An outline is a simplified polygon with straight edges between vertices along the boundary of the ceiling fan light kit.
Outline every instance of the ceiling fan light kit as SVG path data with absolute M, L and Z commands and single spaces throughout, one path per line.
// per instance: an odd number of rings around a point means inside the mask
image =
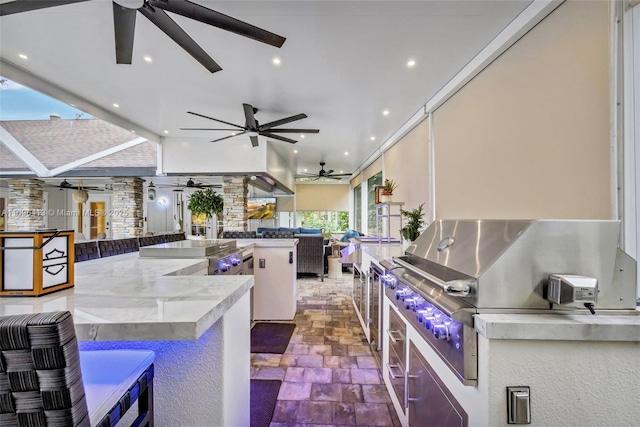
M 313 181 L 316 181 L 320 179 L 329 179 L 340 180 L 344 177 L 351 176 L 351 174 L 335 174 L 333 169 L 326 171 L 324 170 L 324 166 L 327 164 L 323 161 L 320 162 L 321 169 L 317 174 L 303 173 L 295 177 L 302 178 L 306 179 L 315 178 Z
M 295 133 L 299 134 L 310 133 L 319 133 L 319 129 L 304 129 L 276 128 L 279 126 L 309 117 L 303 113 L 274 121 L 265 124 L 261 124 L 256 120 L 255 115 L 259 110 L 251 105 L 244 103 L 243 108 L 245 119 L 245 125 L 242 126 L 215 118 L 189 111 L 187 113 L 231 126 L 235 128 L 179 128 L 182 130 L 208 130 L 233 132 L 232 134 L 224 137 L 212 140 L 211 142 L 216 142 L 244 134 L 248 134 L 253 147 L 258 147 L 258 136 L 262 136 L 294 144 L 298 141 L 282 136 L 276 134 L 281 133 Z

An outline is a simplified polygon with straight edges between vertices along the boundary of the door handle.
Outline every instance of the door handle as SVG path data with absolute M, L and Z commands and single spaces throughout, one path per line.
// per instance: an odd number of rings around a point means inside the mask
M 291 250 L 289 253 L 289 263 L 292 264 L 293 262 L 293 253 Z
M 401 371 L 399 365 L 395 364 L 388 364 L 387 362 L 386 366 L 390 377 L 395 380 L 395 379 L 399 379 L 404 377 L 404 372 Z M 393 369 L 397 369 L 402 373 L 398 375 L 397 375 L 393 373 Z

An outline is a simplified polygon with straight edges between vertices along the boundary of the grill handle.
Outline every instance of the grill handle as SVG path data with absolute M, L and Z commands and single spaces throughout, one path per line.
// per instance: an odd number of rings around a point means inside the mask
M 456 297 L 467 297 L 471 292 L 471 286 L 476 283 L 475 279 L 445 281 L 423 270 L 417 268 L 403 260 L 396 257 L 392 257 L 393 262 L 436 285 L 439 287 L 448 295 Z

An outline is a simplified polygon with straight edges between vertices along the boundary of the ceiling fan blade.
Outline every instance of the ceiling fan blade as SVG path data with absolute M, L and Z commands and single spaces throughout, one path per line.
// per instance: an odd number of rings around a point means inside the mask
M 115 43 L 116 59 L 116 63 L 121 64 L 131 64 L 132 62 L 133 49 L 136 15 L 136 10 L 123 7 L 112 1 L 113 9 Z
M 190 114 L 209 119 L 215 121 L 232 126 L 233 126 L 240 129 L 238 130 L 244 130 L 244 127 L 228 122 L 217 119 L 210 117 L 197 113 L 189 111 L 186 113 Z
M 273 129 L 269 129 L 270 132 L 275 133 L 319 133 L 319 129 L 275 129 L 271 128 Z
M 252 106 L 248 104 L 244 103 L 243 102 L 243 107 L 245 118 L 245 127 L 247 127 L 254 130 L 257 128 L 257 125 L 254 114 L 254 110 Z
M 178 128 L 181 130 L 197 130 L 224 131 L 230 131 L 232 132 L 240 130 L 238 129 L 229 129 L 211 128 Z
M 213 10 L 186 0 L 149 0 L 149 5 L 171 12 L 229 31 L 278 48 L 282 46 L 286 38 Z
M 235 135 L 231 135 L 220 138 L 210 141 L 211 142 L 216 142 L 230 138 L 232 138 L 243 134 L 247 132 L 242 132 Z
M 253 136 L 250 136 L 250 139 L 253 147 L 257 147 L 258 145 L 258 138 L 259 137 L 251 135 Z
M 159 28 L 186 51 L 212 73 L 222 70 L 222 68 L 173 20 L 162 10 L 161 6 L 151 8 L 147 2 L 138 10 L 155 25 Z M 151 3 L 160 3 L 156 1 Z
M 295 121 L 309 117 L 305 114 L 299 114 L 294 116 L 293 116 L 264 124 L 259 126 L 259 130 L 261 131 L 265 130 L 269 130 L 274 127 Z
M 260 134 L 269 138 L 271 138 L 283 141 L 294 144 L 298 141 L 296 141 L 292 139 L 273 134 L 268 132 L 261 132 Z
M 334 171 L 335 170 L 329 170 L 325 172 L 325 176 L 331 175 Z
M 18 13 L 59 6 L 86 1 L 89 0 L 50 0 L 48 1 L 16 1 L 0 4 L 0 16 L 3 16 Z

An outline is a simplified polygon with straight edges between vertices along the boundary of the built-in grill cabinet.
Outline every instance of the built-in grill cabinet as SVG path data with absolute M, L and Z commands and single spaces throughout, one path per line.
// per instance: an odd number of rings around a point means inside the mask
M 398 401 L 405 402 L 406 358 L 406 328 L 405 323 L 399 315 L 392 309 L 389 312 L 389 328 L 386 332 L 387 345 L 389 350 L 389 360 L 386 366 L 389 375 L 389 379 Z M 403 404 L 402 409 L 406 410 Z
M 633 311 L 635 307 L 635 263 L 628 262 L 628 256 L 617 248 L 620 225 L 618 221 L 593 220 L 442 220 L 433 222 L 407 249 L 404 256 L 393 258 L 394 268 L 381 279 L 387 295 L 406 319 L 418 330 L 428 343 L 465 385 L 475 385 L 477 381 L 477 334 L 474 329 L 473 313 L 576 313 Z M 551 277 L 574 282 L 576 291 L 570 302 L 558 304 L 559 299 L 546 294 Z

